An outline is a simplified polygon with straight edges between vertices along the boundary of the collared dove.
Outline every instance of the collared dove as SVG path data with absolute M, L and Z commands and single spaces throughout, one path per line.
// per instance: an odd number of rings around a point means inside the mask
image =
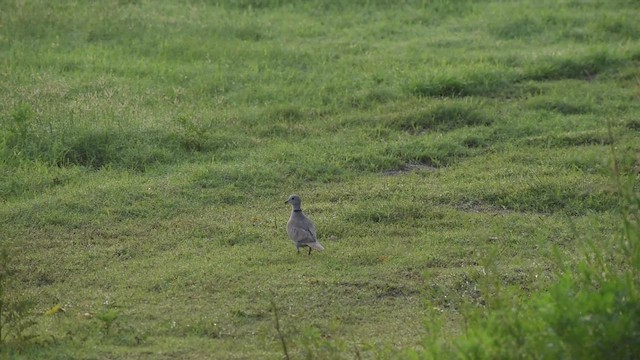
M 292 195 L 284 202 L 292 205 L 292 211 L 287 224 L 287 232 L 289 236 L 294 243 L 298 252 L 301 247 L 308 247 L 309 251 L 308 255 L 310 255 L 312 249 L 320 251 L 324 250 L 323 246 L 317 241 L 317 236 L 315 227 L 312 221 L 302 213 L 300 196 Z

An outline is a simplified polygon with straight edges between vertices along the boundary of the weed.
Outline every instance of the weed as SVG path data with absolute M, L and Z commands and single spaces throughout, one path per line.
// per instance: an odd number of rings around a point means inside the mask
M 113 309 L 108 309 L 96 315 L 96 318 L 101 321 L 102 325 L 102 330 L 104 331 L 105 335 L 109 335 L 111 329 L 114 323 L 118 318 L 119 316 L 118 312 Z
M 280 322 L 278 314 L 277 307 L 275 302 L 273 292 L 271 295 L 271 304 L 274 317 L 275 324 L 275 328 L 281 343 L 285 359 L 289 360 L 290 359 L 288 350 L 285 338 L 282 331 L 280 327 Z

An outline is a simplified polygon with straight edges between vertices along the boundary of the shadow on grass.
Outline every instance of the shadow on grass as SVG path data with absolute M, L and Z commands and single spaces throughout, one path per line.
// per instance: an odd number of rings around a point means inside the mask
M 568 79 L 591 81 L 598 75 L 608 70 L 614 70 L 623 66 L 627 66 L 630 61 L 637 61 L 634 54 L 613 53 L 604 49 L 577 54 L 573 53 L 545 55 L 523 61 L 516 61 L 500 71 L 488 69 L 482 66 L 475 68 L 460 68 L 450 67 L 439 73 L 425 74 L 423 78 L 419 77 L 408 85 L 408 92 L 419 97 L 465 97 L 474 96 L 492 98 L 510 98 L 523 92 L 518 84 L 530 81 L 548 81 Z

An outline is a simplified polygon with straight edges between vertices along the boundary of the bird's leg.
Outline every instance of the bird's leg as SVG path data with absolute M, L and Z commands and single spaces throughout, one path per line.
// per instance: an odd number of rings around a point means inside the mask
M 297 252 L 298 256 L 300 252 L 299 249 L 300 248 L 297 248 Z
M 312 249 L 310 246 L 309 249 L 308 255 L 310 255 L 312 250 Z

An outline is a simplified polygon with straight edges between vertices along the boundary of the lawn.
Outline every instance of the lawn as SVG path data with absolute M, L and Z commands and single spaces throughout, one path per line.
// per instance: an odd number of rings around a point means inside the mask
M 283 359 L 283 339 L 290 358 L 429 358 L 436 326 L 443 349 L 456 349 L 457 338 L 473 339 L 473 315 L 537 302 L 545 293 L 553 297 L 567 273 L 580 273 L 586 254 L 602 253 L 613 274 L 630 274 L 636 297 L 640 282 L 631 265 L 607 251 L 621 235 L 622 186 L 635 195 L 640 188 L 640 3 L 633 1 L 339 1 L 238 0 L 230 1 L 109 0 L 103 1 L 0 1 L 0 245 L 5 254 L 0 269 L 0 348 L 7 357 L 53 359 L 178 358 Z M 298 255 L 285 230 L 291 208 L 283 202 L 293 193 L 301 195 L 304 212 L 315 221 L 324 251 Z M 562 354 L 581 358 L 566 345 Z M 526 357 L 515 347 L 508 357 Z M 481 352 L 469 358 L 492 358 Z

